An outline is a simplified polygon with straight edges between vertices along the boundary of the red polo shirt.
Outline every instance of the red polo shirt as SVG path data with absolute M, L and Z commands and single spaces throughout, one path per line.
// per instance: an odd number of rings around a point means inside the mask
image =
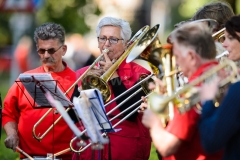
M 164 160 L 217 160 L 221 159 L 223 153 L 219 153 L 208 155 L 205 153 L 201 145 L 200 140 L 198 128 L 198 121 L 200 117 L 200 114 L 196 112 L 195 108 L 190 109 L 190 110 L 183 114 L 180 114 L 175 108 L 174 116 L 173 120 L 169 122 L 168 126 L 167 126 L 166 130 L 177 137 L 183 141 L 183 142 L 176 153 L 174 155 L 164 158 Z M 219 63 L 215 61 L 211 61 L 211 62 L 206 63 L 199 67 L 197 71 L 189 78 L 189 82 L 190 82 L 194 80 L 200 76 L 207 70 L 212 67 L 218 64 Z

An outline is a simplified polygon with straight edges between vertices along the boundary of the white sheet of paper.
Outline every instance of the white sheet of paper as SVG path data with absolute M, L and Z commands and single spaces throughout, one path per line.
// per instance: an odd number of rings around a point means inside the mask
M 74 97 L 73 102 L 76 110 L 82 120 L 83 123 L 87 131 L 88 135 L 92 141 L 94 143 L 95 143 L 99 142 L 103 144 L 108 143 L 108 139 L 103 138 L 100 133 L 100 130 L 102 130 L 102 127 L 100 127 L 99 122 L 103 127 L 105 129 L 112 129 L 112 127 L 107 118 L 103 106 L 103 102 L 101 97 L 99 97 L 100 93 L 97 89 L 91 89 L 87 90 L 81 91 L 81 98 L 78 98 Z

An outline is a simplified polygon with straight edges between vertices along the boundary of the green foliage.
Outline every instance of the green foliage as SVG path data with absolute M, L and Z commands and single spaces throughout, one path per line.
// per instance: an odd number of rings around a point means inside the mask
M 0 160 L 19 160 L 19 154 L 14 152 L 10 149 L 7 149 L 4 144 L 4 141 L 6 137 L 6 134 L 4 130 L 2 128 L 2 133 L 1 133 L 2 135 L 0 143 Z M 2 98 L 2 102 L 4 99 L 5 95 L 6 95 L 9 88 L 9 74 L 5 73 L 0 73 L 0 90 Z
M 88 15 L 100 15 L 101 12 L 98 7 L 94 4 L 92 0 L 80 0 L 82 1 L 76 0 L 67 0 L 69 1 L 63 0 L 53 0 L 49 1 L 46 1 L 45 5 L 36 13 L 37 23 L 39 25 L 45 22 L 49 22 L 50 21 L 58 23 L 62 25 L 68 33 L 77 33 L 84 34 L 90 31 L 90 27 L 86 24 L 85 19 Z

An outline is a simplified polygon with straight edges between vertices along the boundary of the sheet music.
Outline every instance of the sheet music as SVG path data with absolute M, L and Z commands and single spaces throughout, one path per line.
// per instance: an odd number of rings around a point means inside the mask
M 114 130 L 106 115 L 103 103 L 102 97 L 100 93 L 97 89 L 91 89 L 87 90 L 81 91 L 81 98 L 78 98 L 74 97 L 73 101 L 75 108 L 77 111 L 84 125 L 87 130 L 88 135 L 91 139 L 94 142 L 98 142 L 105 143 L 109 142 L 102 138 L 102 137 L 99 131 L 99 130 L 107 132 L 111 131 L 115 131 Z
M 66 107 L 72 105 L 71 101 L 68 99 L 57 85 L 57 81 L 56 81 L 52 78 L 51 74 L 47 73 L 24 73 L 26 74 L 21 74 L 19 75 L 19 79 L 22 83 L 28 92 L 38 105 L 37 107 L 49 107 L 51 106 L 46 97 L 44 93 L 46 93 L 48 90 L 54 98 L 62 103 L 62 105 Z
M 82 132 L 80 132 L 80 131 L 73 122 L 69 115 L 65 110 L 61 103 L 53 98 L 49 92 L 47 92 L 46 95 L 46 97 L 53 107 L 55 106 L 58 111 L 62 116 L 70 128 L 74 133 L 77 137 L 81 137 L 82 136 Z

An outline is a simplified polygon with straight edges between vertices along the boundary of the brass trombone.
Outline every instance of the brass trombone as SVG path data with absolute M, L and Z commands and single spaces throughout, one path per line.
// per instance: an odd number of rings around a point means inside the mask
M 160 43 L 160 42 L 155 40 L 157 34 L 159 30 L 159 25 L 156 25 L 156 26 L 152 28 L 145 34 L 143 36 L 139 41 L 133 49 L 131 49 L 131 51 L 127 58 L 125 57 L 124 59 L 126 58 L 126 60 L 138 51 L 140 52 L 137 55 L 138 55 L 147 48 L 151 50 L 152 52 L 151 46 L 155 46 L 155 50 L 156 48 L 156 41 L 159 45 Z M 107 106 L 121 97 L 131 90 L 142 84 L 146 81 L 150 79 L 153 75 L 154 72 L 154 74 L 158 74 L 156 67 L 151 66 L 150 61 L 146 64 L 150 65 L 153 70 L 153 73 L 142 79 L 142 80 L 126 91 L 124 92 L 114 99 L 105 104 L 105 107 L 108 107 Z M 90 146 L 92 144 L 89 144 L 83 148 L 79 149 L 81 150 L 76 150 L 72 147 L 72 143 L 78 138 L 76 137 L 72 139 L 70 143 L 70 148 L 64 150 L 55 154 L 55 156 L 57 156 L 69 151 L 80 153 Z M 127 101 L 132 98 L 136 94 L 142 90 L 146 90 L 144 89 L 146 88 L 142 87 L 139 89 L 130 96 L 123 101 L 107 113 L 107 115 L 109 115 L 114 111 L 124 104 Z M 114 120 L 115 119 L 126 112 L 131 109 L 135 106 L 141 102 L 141 100 L 140 100 L 135 103 L 117 115 L 110 119 L 110 121 Z M 115 127 L 121 123 L 130 116 L 134 113 L 140 108 L 138 107 L 132 111 L 132 112 L 127 115 L 112 127 Z M 108 69 L 112 72 L 116 71 L 115 70 L 115 66 L 114 69 Z M 111 76 L 113 74 L 111 73 L 107 73 L 107 75 Z M 141 47 L 141 50 L 137 49 L 135 48 L 140 47 Z M 137 57 L 138 56 L 135 56 L 132 60 Z M 85 130 L 82 132 L 84 133 L 87 131 Z M 157 46 L 161 47 L 160 45 Z M 145 96 L 148 97 L 149 95 Z M 114 62 L 117 63 L 119 62 Z
M 76 140 L 78 139 L 78 137 L 74 137 L 70 142 L 70 147 L 55 154 L 47 158 L 51 158 L 53 156 L 58 156 L 67 152 L 72 151 L 76 153 L 80 153 L 87 149 L 87 148 L 91 146 L 91 143 L 90 143 L 86 146 L 83 148 L 78 149 L 80 150 L 75 150 L 73 147 L 72 143 Z M 123 96 L 128 92 L 134 89 L 146 81 L 150 79 L 153 75 L 154 74 L 151 74 L 149 75 L 143 79 L 126 91 L 121 94 L 117 97 L 113 99 L 104 105 L 104 107 L 106 107 L 117 100 Z M 106 114 L 106 115 L 110 115 L 110 114 L 121 106 L 127 101 L 129 100 L 143 89 L 141 88 L 140 88 L 130 96 L 123 101 Z M 141 102 L 141 100 L 139 100 L 120 113 L 109 120 L 110 122 L 112 121 L 126 112 L 131 109 L 135 106 Z M 139 107 L 136 108 L 122 119 L 117 123 L 114 126 L 113 124 L 113 128 L 120 124 L 121 123 L 129 117 L 139 109 Z M 83 134 L 86 133 L 86 129 L 83 131 L 82 132 Z M 151 94 L 151 93 L 146 96 L 146 98 Z
M 55 125 L 59 122 L 62 117 L 61 114 L 59 117 L 41 136 L 37 136 L 36 131 L 37 126 L 43 121 L 46 117 L 53 109 L 51 108 L 39 119 L 38 123 L 37 121 L 33 128 L 32 133 L 35 139 L 38 139 L 36 140 L 41 141 L 46 135 L 54 126 Z M 103 57 L 103 54 L 101 54 L 93 63 L 77 80 L 76 81 L 65 93 L 65 95 L 75 87 L 75 85 L 77 85 L 79 81 L 83 79 L 90 70 L 91 69 L 95 66 L 98 61 Z M 67 113 L 70 109 L 70 108 L 69 106 L 66 110 Z M 105 51 L 104 49 L 104 52 L 108 52 L 107 48 Z
M 160 96 L 159 94 L 155 93 L 151 94 L 148 101 L 149 103 L 150 108 L 161 117 L 166 117 L 165 112 L 169 102 L 173 102 L 175 106 L 176 106 L 180 113 L 183 113 L 187 111 L 199 102 L 198 90 L 194 87 L 197 85 L 205 81 L 215 75 L 219 71 L 226 67 L 227 67 L 231 66 L 232 70 L 232 74 L 225 79 L 221 81 L 219 86 L 222 87 L 226 85 L 226 84 L 233 83 L 239 80 L 239 76 L 238 71 L 236 64 L 232 61 L 227 59 L 224 59 L 221 64 L 218 65 L 210 69 L 198 78 L 186 85 L 181 89 L 175 93 L 169 96 Z M 181 98 L 178 97 L 181 95 Z
M 98 88 L 102 94 L 103 98 L 105 102 L 109 100 L 111 95 L 111 92 L 107 83 L 107 82 L 110 78 L 114 72 L 122 62 L 128 55 L 134 46 L 136 46 L 138 42 L 146 33 L 149 29 L 149 26 L 146 25 L 138 31 L 130 41 L 128 44 L 128 48 L 127 49 L 119 59 L 119 60 L 114 63 L 107 72 L 99 78 L 99 77 L 92 75 L 87 75 L 88 73 L 96 64 L 103 57 L 102 53 L 93 63 L 77 80 L 65 93 L 66 94 L 78 84 L 78 82 L 82 80 L 82 86 L 83 90 L 93 88 Z M 34 138 L 40 141 L 44 138 L 47 133 L 54 127 L 54 125 L 58 123 L 62 117 L 61 115 L 41 136 L 37 136 L 36 132 L 36 128 L 45 118 L 53 109 L 51 108 L 46 112 L 34 126 L 32 131 Z M 67 112 L 71 109 L 67 107 L 66 112 Z M 104 52 L 108 52 L 107 48 Z M 89 79 L 90 83 L 88 81 Z
M 111 91 L 107 83 L 110 79 L 113 73 L 117 70 L 120 65 L 126 58 L 132 50 L 138 43 L 147 32 L 149 30 L 149 26 L 145 26 L 137 32 L 131 40 L 130 39 L 129 45 L 127 49 L 115 63 L 100 77 L 99 77 L 95 75 L 88 75 L 83 79 L 82 84 L 82 88 L 83 90 L 95 88 L 98 88 L 99 90 L 102 94 L 104 102 L 106 102 L 110 100 L 111 96 Z

